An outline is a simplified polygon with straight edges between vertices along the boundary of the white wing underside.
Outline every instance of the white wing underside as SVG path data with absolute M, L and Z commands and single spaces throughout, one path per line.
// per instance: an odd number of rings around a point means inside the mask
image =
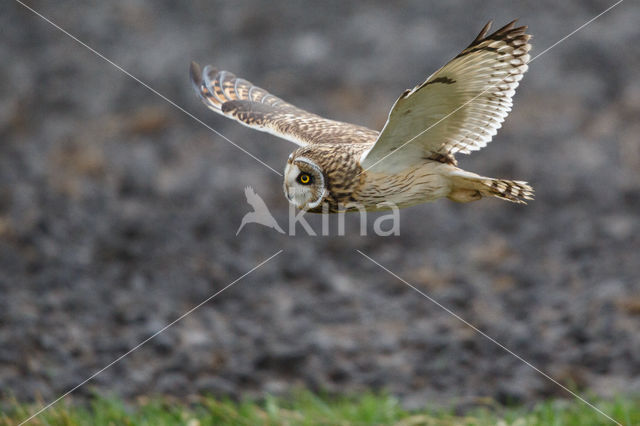
M 457 153 L 469 153 L 485 146 L 497 132 L 512 106 L 512 97 L 527 67 L 530 36 L 525 33 L 526 27 L 514 28 L 515 21 L 487 36 L 490 23 L 485 26 L 474 42 L 455 58 L 428 78 L 424 83 L 402 94 L 391 109 L 389 117 L 374 146 L 362 155 L 361 162 L 363 168 L 379 172 L 396 172 L 436 155 L 452 156 Z

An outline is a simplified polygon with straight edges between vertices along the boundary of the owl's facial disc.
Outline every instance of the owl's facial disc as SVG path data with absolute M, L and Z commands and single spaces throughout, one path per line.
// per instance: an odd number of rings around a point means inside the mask
M 300 209 L 305 210 L 312 209 L 320 205 L 326 193 L 325 180 L 320 168 L 312 161 L 304 157 L 290 158 L 285 169 L 283 186 L 285 195 L 290 202 Z

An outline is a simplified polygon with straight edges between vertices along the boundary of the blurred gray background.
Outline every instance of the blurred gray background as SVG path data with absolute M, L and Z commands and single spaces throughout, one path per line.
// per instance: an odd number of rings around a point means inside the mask
M 567 386 L 601 395 L 640 391 L 640 61 L 639 4 L 628 0 L 534 61 L 518 89 L 512 114 L 492 143 L 480 152 L 459 158 L 464 168 L 486 175 L 527 180 L 537 189 L 537 199 L 525 207 L 490 199 L 462 206 L 446 200 L 402 210 L 400 237 L 358 236 L 358 217 L 347 218 L 347 237 L 284 236 L 257 225 L 247 225 L 239 236 L 234 235 L 248 207 L 242 189 L 250 185 L 263 197 L 281 226 L 287 226 L 288 208 L 278 176 L 15 2 L 0 4 L 0 298 L 0 390 L 24 400 L 57 397 L 277 251 L 283 253 L 108 370 L 76 393 L 85 396 L 92 389 L 128 397 L 144 394 L 256 396 L 304 387 L 341 393 L 385 389 L 400 397 L 405 405 L 468 403 L 487 396 L 501 402 L 529 402 L 566 393 L 356 252 L 358 248 Z M 238 125 L 206 110 L 189 86 L 188 67 L 191 60 L 229 70 L 297 105 L 326 116 L 380 129 L 396 96 L 417 84 L 463 49 L 490 18 L 498 28 L 516 17 L 530 28 L 534 56 L 611 5 L 609 1 L 448 1 L 348 2 L 28 1 L 31 6 L 279 171 L 295 145 Z M 310 218 L 316 230 L 321 218 Z

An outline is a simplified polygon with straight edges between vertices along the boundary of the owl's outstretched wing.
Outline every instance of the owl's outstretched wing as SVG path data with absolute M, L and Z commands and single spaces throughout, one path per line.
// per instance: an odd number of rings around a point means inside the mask
M 403 93 L 391 109 L 388 120 L 375 144 L 360 160 L 363 168 L 381 171 L 405 167 L 420 161 L 424 158 L 448 158 L 454 162 L 453 155 L 457 153 L 468 153 L 483 148 L 497 132 L 512 106 L 512 97 L 527 67 L 530 35 L 526 34 L 526 26 L 516 27 L 514 21 L 489 35 L 490 21 L 482 30 L 473 42 L 456 57 L 432 75 L 422 84 Z
M 243 79 L 239 78 L 227 71 L 220 71 L 209 65 L 201 71 L 199 65 L 192 61 L 190 70 L 191 80 L 195 90 L 207 107 L 214 111 L 255 129 L 273 134 L 302 146 L 317 143 L 355 143 L 372 142 L 376 140 L 378 132 L 356 125 L 327 119 L 298 108 Z

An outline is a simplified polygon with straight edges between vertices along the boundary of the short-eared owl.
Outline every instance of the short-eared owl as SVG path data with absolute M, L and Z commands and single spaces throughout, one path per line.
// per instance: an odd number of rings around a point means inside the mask
M 285 138 L 301 146 L 289 156 L 284 173 L 284 192 L 289 201 L 301 209 L 317 212 L 333 212 L 364 207 L 368 210 L 382 210 L 391 202 L 401 208 L 445 197 L 458 202 L 469 202 L 489 195 L 517 203 L 532 199 L 533 190 L 526 182 L 488 178 L 458 168 L 454 155 L 478 150 L 485 146 L 497 132 L 512 106 L 512 97 L 527 67 L 530 35 L 526 34 L 526 26 L 516 27 L 514 21 L 489 35 L 490 21 L 481 31 L 474 41 L 457 56 L 415 88 L 405 91 L 393 105 L 386 123 L 380 132 L 356 125 L 327 119 L 298 108 L 230 73 L 207 66 L 201 71 L 196 63 L 191 64 L 191 77 L 195 90 L 208 107 L 247 126 Z

